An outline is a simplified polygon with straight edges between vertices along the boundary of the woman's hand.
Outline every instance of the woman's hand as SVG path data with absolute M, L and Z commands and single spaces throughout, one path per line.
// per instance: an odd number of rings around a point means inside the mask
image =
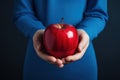
M 43 43 L 42 39 L 43 41 L 43 36 L 44 30 L 40 30 L 36 31 L 33 37 L 33 45 L 36 52 L 39 57 L 44 60 L 50 63 L 55 64 L 59 67 L 62 68 L 64 65 L 61 59 L 58 59 L 53 56 L 51 56 L 46 53 L 44 48 L 43 47 Z
M 80 38 L 78 46 L 78 50 L 77 53 L 73 54 L 75 55 L 67 56 L 67 57 L 62 59 L 62 60 L 64 64 L 68 63 L 81 59 L 86 51 L 89 45 L 89 37 L 87 33 L 83 30 L 78 30 L 79 40 Z

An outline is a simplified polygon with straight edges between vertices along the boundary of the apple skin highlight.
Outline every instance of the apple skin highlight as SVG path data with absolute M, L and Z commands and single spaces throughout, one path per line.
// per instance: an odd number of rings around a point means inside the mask
M 73 55 L 75 52 L 77 48 L 78 44 L 78 39 L 79 41 L 78 36 L 78 34 L 76 29 L 73 25 L 67 24 L 52 24 L 48 26 L 45 30 L 43 37 L 43 42 L 44 46 L 48 53 L 49 54 L 57 58 L 62 58 L 66 57 L 70 55 Z

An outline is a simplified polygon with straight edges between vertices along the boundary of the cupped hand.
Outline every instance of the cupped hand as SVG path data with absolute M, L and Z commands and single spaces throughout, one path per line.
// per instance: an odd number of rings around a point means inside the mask
M 78 31 L 79 38 L 80 40 L 79 39 L 78 49 L 76 53 L 74 55 L 68 56 L 67 57 L 62 59 L 62 60 L 64 64 L 76 61 L 82 58 L 86 51 L 89 45 L 89 36 L 88 35 L 84 30 L 80 29 Z
M 58 59 L 53 56 L 47 54 L 47 52 L 46 52 L 44 47 L 43 46 L 43 38 L 44 30 L 39 30 L 37 31 L 36 31 L 33 37 L 33 45 L 37 55 L 42 59 L 52 64 L 54 64 L 61 68 L 64 66 L 63 61 L 60 59 Z

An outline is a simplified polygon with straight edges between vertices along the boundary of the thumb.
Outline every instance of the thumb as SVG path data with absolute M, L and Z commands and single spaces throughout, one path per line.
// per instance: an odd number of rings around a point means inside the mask
M 88 40 L 86 36 L 81 36 L 80 39 L 81 37 L 80 41 L 78 45 L 78 51 L 80 52 L 85 48 L 89 41 Z

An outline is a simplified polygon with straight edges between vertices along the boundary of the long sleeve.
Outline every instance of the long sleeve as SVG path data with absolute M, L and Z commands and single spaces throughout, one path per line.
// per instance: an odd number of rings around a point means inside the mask
M 88 0 L 87 2 L 87 6 L 85 12 L 83 20 L 80 24 L 81 25 L 77 26 L 78 29 L 82 29 L 86 31 L 88 34 L 90 38 L 90 40 L 93 40 L 96 36 L 97 38 L 97 36 L 104 28 L 107 20 L 108 20 L 107 5 L 107 0 Z
M 33 37 L 33 35 L 35 32 L 36 31 L 39 29 L 44 29 L 45 28 L 42 23 L 38 20 L 35 13 L 34 12 L 33 0 L 15 0 L 14 5 L 15 3 L 14 8 L 14 19 L 13 19 L 16 26 L 26 37 L 31 38 Z

